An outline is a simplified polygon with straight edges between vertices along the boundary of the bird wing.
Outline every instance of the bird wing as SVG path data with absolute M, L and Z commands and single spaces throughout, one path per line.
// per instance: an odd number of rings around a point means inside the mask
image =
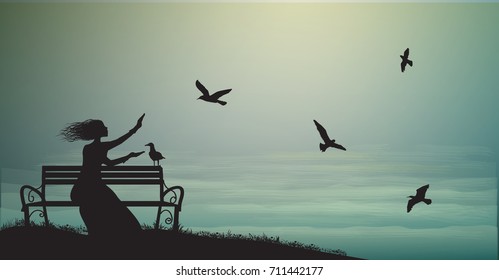
M 209 92 L 197 79 L 196 82 L 196 87 L 201 91 L 204 96 L 209 96 Z
M 315 120 L 314 121 L 314 122 L 321 137 L 324 141 L 326 143 L 330 141 L 330 139 L 326 131 L 322 125 L 320 124 Z
M 404 52 L 404 57 L 407 58 L 408 58 L 409 54 L 409 48 L 407 48 Z
M 338 149 L 340 149 L 346 151 L 346 148 L 343 148 L 345 147 L 339 144 L 335 143 L 333 144 L 332 145 L 332 146 Z
M 427 185 L 425 185 L 417 189 L 417 191 L 416 196 L 419 197 L 424 198 L 427 190 L 429 187 L 428 183 Z
M 415 199 L 410 199 L 407 204 L 407 213 L 409 213 L 413 207 L 415 203 Z
M 164 159 L 164 157 L 160 152 L 156 151 L 151 151 L 149 154 L 151 159 L 153 160 L 157 160 Z
M 211 95 L 214 99 L 217 99 L 226 94 L 228 93 L 233 89 L 227 89 L 219 91 L 218 91 Z

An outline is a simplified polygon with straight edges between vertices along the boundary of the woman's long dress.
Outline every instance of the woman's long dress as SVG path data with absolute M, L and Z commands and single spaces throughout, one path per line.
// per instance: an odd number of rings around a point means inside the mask
M 107 150 L 106 143 L 93 143 L 85 146 L 83 150 L 83 161 L 81 174 L 77 182 L 73 187 L 71 194 L 72 201 L 78 202 L 80 206 L 79 210 L 82 218 L 87 228 L 89 235 L 96 236 L 110 236 L 135 234 L 141 230 L 140 224 L 136 218 L 131 212 L 108 186 L 103 183 L 101 176 L 101 167 L 103 163 L 107 161 Z

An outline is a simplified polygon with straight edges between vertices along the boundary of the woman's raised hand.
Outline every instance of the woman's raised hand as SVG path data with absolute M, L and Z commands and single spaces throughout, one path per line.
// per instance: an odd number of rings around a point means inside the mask
M 136 132 L 142 125 L 142 121 L 145 115 L 145 113 L 137 120 L 137 124 L 129 131 L 132 133 L 136 133 Z
M 138 120 L 136 126 L 137 129 L 141 127 L 142 125 L 142 121 L 145 115 L 145 112 Z

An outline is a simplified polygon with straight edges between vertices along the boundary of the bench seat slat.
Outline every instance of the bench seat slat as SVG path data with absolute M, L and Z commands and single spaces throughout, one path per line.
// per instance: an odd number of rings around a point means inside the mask
M 139 172 L 135 173 L 129 172 L 125 173 L 115 172 L 111 173 L 109 173 L 105 172 L 101 173 L 102 178 L 157 178 L 161 175 L 157 172 Z M 56 178 L 78 178 L 80 174 L 79 172 L 51 172 L 45 174 L 45 179 L 48 180 Z
M 158 185 L 162 184 L 162 180 L 158 179 L 104 179 L 102 180 L 104 184 L 113 185 Z M 72 185 L 76 183 L 78 179 L 47 179 L 44 181 L 45 185 Z
M 101 169 L 103 171 L 157 171 L 161 171 L 162 173 L 162 167 L 160 166 L 102 166 Z M 58 171 L 80 171 L 82 167 L 80 166 L 43 166 L 42 169 L 43 172 Z
M 26 206 L 31 207 L 40 207 L 44 206 L 51 207 L 68 207 L 72 206 L 76 207 L 80 205 L 79 204 L 75 202 L 71 201 L 47 201 L 43 202 L 39 201 L 39 202 L 30 203 L 26 203 Z M 160 201 L 122 201 L 123 204 L 127 206 L 137 206 L 137 207 L 141 206 L 145 207 L 158 206 L 177 206 L 179 205 L 173 203 Z

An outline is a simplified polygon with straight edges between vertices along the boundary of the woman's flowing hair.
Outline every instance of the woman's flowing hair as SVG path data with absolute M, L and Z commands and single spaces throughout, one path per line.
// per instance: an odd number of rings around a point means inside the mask
M 73 142 L 77 140 L 91 140 L 95 139 L 96 135 L 96 129 L 98 125 L 102 125 L 102 121 L 93 119 L 89 119 L 84 121 L 71 123 L 61 130 L 59 134 L 63 139 L 69 142 Z

